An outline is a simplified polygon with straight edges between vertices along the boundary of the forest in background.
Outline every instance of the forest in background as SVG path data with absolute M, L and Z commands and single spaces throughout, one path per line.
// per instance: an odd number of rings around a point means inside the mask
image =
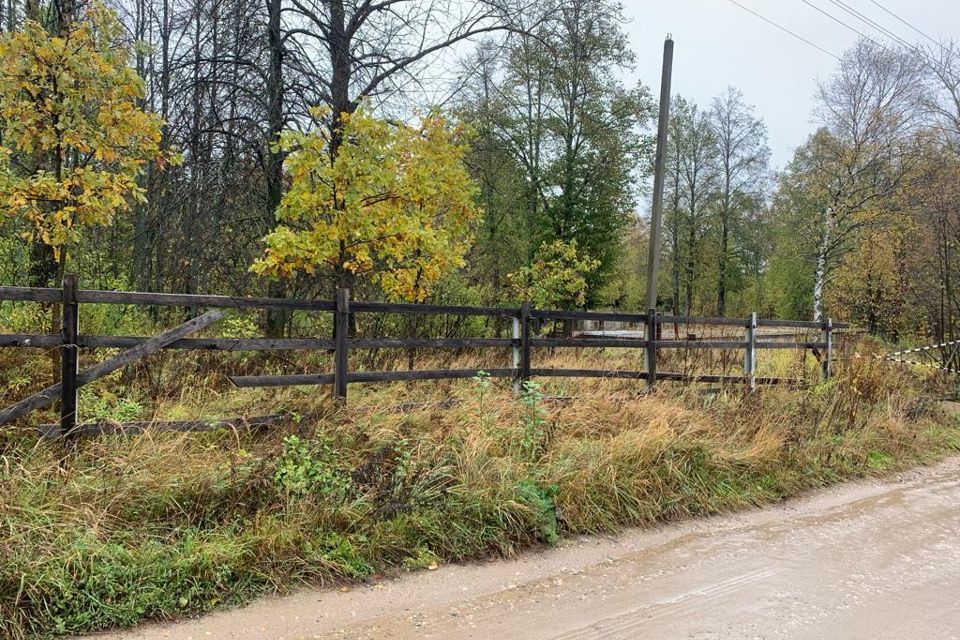
M 655 105 L 649 85 L 623 83 L 637 56 L 626 41 L 622 6 L 609 0 L 434 2 L 403 0 L 112 0 L 102 12 L 93 4 L 7 0 L 2 12 L 4 76 L 0 94 L 0 147 L 5 147 L 0 192 L 0 282 L 12 285 L 54 285 L 63 269 L 78 272 L 87 288 L 332 298 L 333 287 L 346 284 L 362 299 L 395 298 L 469 304 L 507 304 L 527 295 L 542 306 L 639 309 L 642 304 Z M 833 75 L 819 82 L 814 131 L 781 172 L 771 168 L 765 123 L 745 95 L 733 87 L 706 105 L 675 97 L 668 145 L 660 309 L 682 314 L 807 318 L 842 317 L 890 340 L 955 337 L 960 298 L 955 290 L 960 219 L 955 196 L 960 162 L 960 48 L 949 41 L 925 47 L 883 44 L 865 38 L 844 54 Z M 86 52 L 61 52 L 79 70 L 69 78 L 84 91 L 62 103 L 79 114 L 76 141 L 51 146 L 21 123 L 31 103 L 10 62 L 24 63 L 25 46 L 35 46 L 41 61 L 49 41 L 77 39 L 83 27 L 100 66 L 88 75 L 102 81 L 95 95 L 82 86 Z M 124 113 L 100 148 L 87 148 L 86 140 L 108 130 L 102 121 L 85 122 L 110 99 Z M 259 319 L 273 336 L 290 330 L 288 316 Z M 21 201 L 23 183 L 49 189 L 26 205 Z M 51 186 L 45 182 L 58 171 L 80 182 Z M 331 193 L 317 191 L 317 184 L 336 185 Z M 131 185 L 115 183 L 125 170 Z

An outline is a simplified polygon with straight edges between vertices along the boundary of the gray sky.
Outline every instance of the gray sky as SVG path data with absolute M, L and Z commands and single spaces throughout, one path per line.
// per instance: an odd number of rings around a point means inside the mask
M 767 122 L 774 164 L 781 166 L 791 158 L 793 148 L 802 143 L 814 127 L 811 115 L 817 78 L 827 77 L 837 65 L 837 60 L 792 37 L 725 0 L 622 0 L 630 23 L 624 26 L 638 59 L 636 74 L 658 94 L 663 39 L 669 31 L 676 41 L 673 90 L 704 105 L 730 85 L 741 88 L 747 100 Z M 741 4 L 786 27 L 838 56 L 859 37 L 799 0 L 738 0 Z M 877 0 L 881 4 L 932 37 L 960 39 L 960 3 L 956 0 Z M 847 4 L 910 42 L 931 43 L 868 0 L 843 0 Z M 881 36 L 828 0 L 808 0 L 879 41 Z

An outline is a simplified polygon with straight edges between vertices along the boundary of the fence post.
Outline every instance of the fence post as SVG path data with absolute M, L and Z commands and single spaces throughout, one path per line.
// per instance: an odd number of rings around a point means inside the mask
M 76 426 L 77 400 L 77 378 L 79 361 L 77 339 L 79 328 L 79 309 L 77 293 L 78 279 L 77 274 L 65 274 L 62 283 L 61 354 L 60 436 L 69 436 L 74 430 Z
M 522 384 L 530 379 L 531 363 L 530 332 L 530 314 L 531 306 L 529 300 L 524 300 L 521 308 L 519 321 L 520 325 L 520 347 L 519 370 L 519 383 L 522 389 Z
M 833 328 L 832 319 L 827 317 L 823 332 L 823 336 L 825 345 L 825 351 L 824 358 L 822 363 L 824 379 L 829 379 L 832 374 L 832 363 L 833 341 L 832 334 Z
M 336 399 L 345 402 L 347 397 L 349 348 L 348 347 L 350 290 L 346 288 L 336 288 L 336 305 L 334 333 L 335 346 L 334 367 L 334 395 Z
M 756 343 L 757 313 L 752 311 L 747 324 L 747 344 L 745 353 L 744 368 L 745 375 L 748 377 L 748 387 L 751 392 L 755 391 L 756 387 Z
M 519 394 L 521 390 L 520 372 L 522 357 L 522 349 L 521 318 L 522 310 L 518 310 L 516 315 L 512 316 L 512 337 L 513 341 L 512 354 L 512 367 L 514 370 L 514 377 L 513 390 L 515 394 Z
M 657 372 L 657 323 L 656 308 L 652 308 L 647 311 L 646 326 L 646 338 L 647 342 L 646 349 L 646 362 L 647 384 L 650 389 L 655 385 Z

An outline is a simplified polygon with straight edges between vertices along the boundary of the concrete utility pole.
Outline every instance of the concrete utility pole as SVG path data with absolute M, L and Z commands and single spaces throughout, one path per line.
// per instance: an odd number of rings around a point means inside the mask
M 655 168 L 648 257 L 648 267 L 646 291 L 646 310 L 656 309 L 657 304 L 657 284 L 659 269 L 663 203 L 665 158 L 670 116 L 671 85 L 674 44 L 672 35 L 668 34 L 664 44 L 663 62 L 655 162 Z

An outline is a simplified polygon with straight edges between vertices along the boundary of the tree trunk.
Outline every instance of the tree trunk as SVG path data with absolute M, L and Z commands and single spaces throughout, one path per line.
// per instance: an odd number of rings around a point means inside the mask
M 721 239 L 719 251 L 717 302 L 717 315 L 725 318 L 726 310 L 727 282 L 729 244 L 730 210 L 729 197 L 727 195 L 721 213 Z M 729 185 L 727 189 L 729 194 Z
M 695 212 L 691 209 L 690 214 L 688 234 L 688 253 L 685 271 L 685 315 L 692 315 L 693 293 L 694 280 L 696 272 L 696 219 Z
M 40 239 L 35 239 L 30 248 L 29 285 L 33 287 L 54 287 L 58 268 L 52 247 L 43 243 Z
M 266 0 L 268 16 L 268 37 L 270 56 L 267 91 L 268 95 L 268 133 L 265 152 L 266 156 L 265 178 L 266 184 L 266 198 L 263 223 L 267 233 L 276 227 L 276 211 L 280 204 L 283 192 L 283 153 L 274 147 L 285 125 L 283 109 L 283 46 L 281 28 L 281 0 Z M 266 332 L 268 337 L 277 338 L 284 336 L 289 313 L 280 309 L 271 309 L 266 311 Z M 279 298 L 286 297 L 287 291 L 286 283 L 280 280 L 271 280 L 268 286 L 268 296 Z
M 823 305 L 824 291 L 827 267 L 827 255 L 832 237 L 833 216 L 831 212 L 827 211 L 821 242 L 818 248 L 814 278 L 813 299 L 813 320 L 817 322 L 821 321 L 823 317 Z

